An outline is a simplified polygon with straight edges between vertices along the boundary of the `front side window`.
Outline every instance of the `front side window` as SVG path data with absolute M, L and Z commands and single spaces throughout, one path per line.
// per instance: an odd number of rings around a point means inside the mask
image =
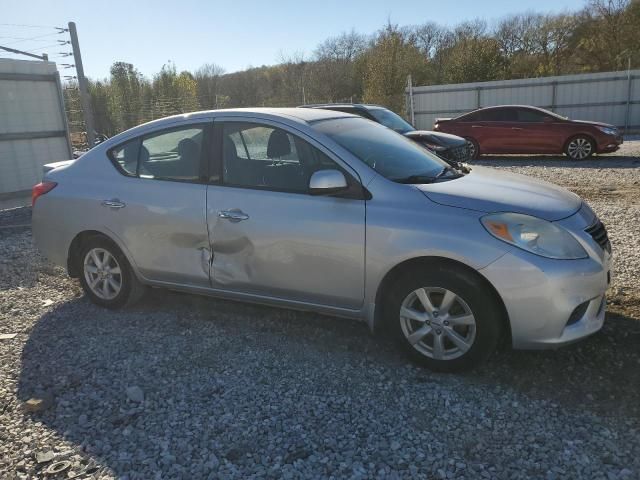
M 303 193 L 308 191 L 309 178 L 313 172 L 322 169 L 338 168 L 336 164 L 322 152 L 298 137 L 284 130 L 272 126 L 250 123 L 230 122 L 223 125 L 222 137 L 223 149 L 223 181 L 226 185 Z
M 414 175 L 432 177 L 441 173 L 447 164 L 436 156 L 414 142 L 386 127 L 360 118 L 340 118 L 312 122 L 313 128 L 326 135 L 383 176 L 392 180 L 400 180 Z
M 202 155 L 205 126 L 191 125 L 187 127 L 175 128 L 153 133 L 127 142 L 111 150 L 109 154 L 114 163 L 123 174 L 148 179 L 155 179 L 185 181 L 198 181 L 200 177 L 200 164 Z

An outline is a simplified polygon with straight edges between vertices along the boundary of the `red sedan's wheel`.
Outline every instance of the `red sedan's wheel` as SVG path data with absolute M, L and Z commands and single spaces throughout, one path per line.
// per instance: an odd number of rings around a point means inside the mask
M 478 143 L 475 139 L 471 138 L 466 138 L 469 144 L 469 158 L 474 160 L 478 158 L 480 154 L 480 148 Z
M 565 151 L 566 155 L 573 160 L 584 160 L 588 158 L 593 154 L 595 150 L 594 143 L 590 138 L 585 136 L 580 135 L 570 139 L 566 146 Z

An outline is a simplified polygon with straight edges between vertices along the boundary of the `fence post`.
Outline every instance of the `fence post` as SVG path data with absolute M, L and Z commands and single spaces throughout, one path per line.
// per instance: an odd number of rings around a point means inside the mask
M 476 107 L 477 109 L 481 108 L 481 87 L 478 86 L 476 89 Z
M 627 81 L 628 79 L 627 92 L 626 112 L 625 119 L 625 123 L 624 134 L 628 133 L 629 124 L 630 118 L 631 102 L 632 86 L 631 63 L 631 57 L 629 57 L 628 62 Z
M 551 111 L 555 112 L 556 103 L 557 99 L 557 81 L 554 81 L 551 83 L 552 87 L 552 94 L 551 107 Z

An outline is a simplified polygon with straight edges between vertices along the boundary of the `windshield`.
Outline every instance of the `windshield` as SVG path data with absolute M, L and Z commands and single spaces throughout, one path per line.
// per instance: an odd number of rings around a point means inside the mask
M 392 111 L 382 108 L 371 108 L 367 110 L 379 123 L 399 133 L 406 133 L 415 130 L 415 128 L 401 117 Z
M 429 177 L 434 177 L 442 172 L 447 163 L 414 142 L 388 128 L 365 119 L 356 117 L 349 117 L 317 121 L 312 123 L 314 129 L 325 134 L 383 176 L 394 181 L 399 181 L 412 176 Z

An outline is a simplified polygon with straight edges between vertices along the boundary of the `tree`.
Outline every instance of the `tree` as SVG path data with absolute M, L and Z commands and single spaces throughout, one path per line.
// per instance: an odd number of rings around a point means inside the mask
M 225 105 L 221 105 L 222 96 L 220 93 L 220 78 L 225 72 L 224 68 L 214 63 L 206 63 L 195 72 L 195 78 L 197 85 L 197 95 L 200 106 L 205 109 L 210 109 L 221 108 Z
M 472 22 L 466 22 L 458 25 L 447 41 L 446 45 L 437 54 L 446 59 L 442 74 L 443 80 L 448 83 L 457 83 L 487 81 L 498 79 L 502 77 L 505 66 L 505 59 L 502 55 L 498 41 L 487 33 L 487 27 L 485 22 L 477 20 Z
M 121 131 L 141 123 L 142 99 L 142 77 L 132 64 L 124 62 L 115 62 L 110 69 L 111 76 L 110 80 L 111 94 L 109 100 L 109 107 L 114 128 Z
M 382 104 L 398 112 L 404 112 L 405 100 L 404 92 L 408 75 L 412 75 L 415 82 L 420 83 L 425 76 L 426 60 L 415 44 L 411 43 L 406 33 L 399 29 L 394 25 L 388 24 L 386 28 L 380 32 L 374 44 L 363 57 L 363 101 Z

